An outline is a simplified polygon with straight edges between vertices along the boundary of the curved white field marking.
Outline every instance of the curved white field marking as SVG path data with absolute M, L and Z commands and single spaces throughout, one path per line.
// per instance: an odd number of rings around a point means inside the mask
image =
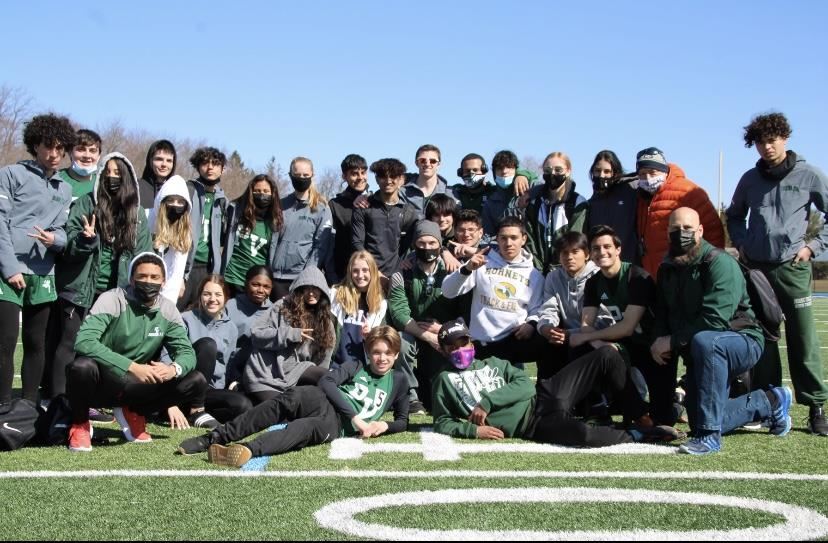
M 596 448 L 577 448 L 528 442 L 518 443 L 502 443 L 496 442 L 482 443 L 470 440 L 456 440 L 448 436 L 423 430 L 420 434 L 420 443 L 385 443 L 381 442 L 371 443 L 363 439 L 351 438 L 340 438 L 332 441 L 328 459 L 337 460 L 356 460 L 367 454 L 390 453 L 403 453 L 422 454 L 424 461 L 460 461 L 464 454 L 506 453 L 562 454 L 661 455 L 677 454 L 678 448 L 669 446 L 635 443 Z
M 493 489 L 487 488 L 405 492 L 342 500 L 319 509 L 313 516 L 321 527 L 348 535 L 373 539 L 404 541 L 489 541 L 543 540 L 552 541 L 576 540 L 583 541 L 608 540 L 660 540 L 681 541 L 694 540 L 729 541 L 788 540 L 815 539 L 828 535 L 828 518 L 808 508 L 781 503 L 755 499 L 695 493 L 638 490 L 583 488 L 540 488 Z M 712 505 L 760 511 L 783 516 L 785 522 L 765 527 L 728 530 L 671 531 L 665 530 L 588 531 L 472 530 L 439 530 L 402 528 L 359 521 L 354 518 L 357 514 L 389 507 L 466 503 L 475 505 L 491 503 L 632 503 Z
M 254 477 L 275 478 L 364 479 L 387 478 L 412 479 L 612 479 L 681 480 L 722 480 L 735 481 L 742 480 L 765 481 L 805 481 L 828 482 L 828 474 L 818 474 L 733 472 L 697 471 L 693 472 L 625 471 L 509 471 L 461 470 L 405 471 L 363 470 L 274 471 L 254 472 L 216 469 L 212 470 L 96 470 L 74 471 L 18 471 L 0 472 L 0 479 L 60 479 L 125 477 L 140 478 L 247 478 Z

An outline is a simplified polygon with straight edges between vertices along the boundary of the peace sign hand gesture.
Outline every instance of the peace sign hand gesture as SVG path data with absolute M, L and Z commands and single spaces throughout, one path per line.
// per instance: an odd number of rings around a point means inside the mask
M 54 243 L 55 237 L 54 233 L 44 230 L 38 226 L 33 226 L 37 233 L 29 233 L 28 236 L 33 238 L 39 241 L 47 248 L 51 247 Z
M 96 237 L 96 233 L 95 229 L 96 223 L 96 217 L 93 213 L 91 216 L 91 223 L 87 220 L 86 216 L 82 216 L 83 226 L 82 234 L 85 238 L 92 239 Z

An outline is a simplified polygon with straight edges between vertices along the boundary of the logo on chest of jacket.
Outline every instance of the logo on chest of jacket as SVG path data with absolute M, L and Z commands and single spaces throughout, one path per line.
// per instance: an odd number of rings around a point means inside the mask
M 502 300 L 508 300 L 512 298 L 516 295 L 516 287 L 510 283 L 502 282 L 497 284 L 494 288 L 495 295 Z
M 149 333 L 148 333 L 147 337 L 162 337 L 163 335 L 160 329 L 161 328 L 157 326 Z
M 783 185 L 780 189 L 784 192 L 794 192 L 799 193 L 801 188 L 795 185 Z

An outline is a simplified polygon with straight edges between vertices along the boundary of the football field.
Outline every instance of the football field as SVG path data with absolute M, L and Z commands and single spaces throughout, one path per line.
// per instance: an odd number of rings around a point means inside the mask
M 608 450 L 571 450 L 514 440 L 495 442 L 459 440 L 430 433 L 431 417 L 413 417 L 408 433 L 366 441 L 344 440 L 268 459 L 255 459 L 241 470 L 216 467 L 206 462 L 206 454 L 187 457 L 172 454 L 179 442 L 202 431 L 173 431 L 163 426 L 151 426 L 152 444 L 125 444 L 114 424 L 96 427 L 95 435 L 107 440 L 86 454 L 69 452 L 64 447 L 30 448 L 0 455 L 0 539 L 317 539 L 444 539 L 552 540 L 575 539 L 716 539 L 721 540 L 828 539 L 828 440 L 806 433 L 807 409 L 797 405 L 792 411 L 794 430 L 784 438 L 771 437 L 766 431 L 744 431 L 725 437 L 722 453 L 702 458 L 675 454 L 676 446 L 638 445 Z M 828 299 L 815 300 L 821 345 L 828 346 Z

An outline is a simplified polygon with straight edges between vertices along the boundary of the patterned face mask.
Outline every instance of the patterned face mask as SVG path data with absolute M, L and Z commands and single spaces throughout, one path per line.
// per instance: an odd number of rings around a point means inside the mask
M 473 361 L 475 356 L 475 348 L 472 346 L 458 349 L 452 352 L 450 356 L 451 361 L 455 368 L 463 370 L 467 369 Z

